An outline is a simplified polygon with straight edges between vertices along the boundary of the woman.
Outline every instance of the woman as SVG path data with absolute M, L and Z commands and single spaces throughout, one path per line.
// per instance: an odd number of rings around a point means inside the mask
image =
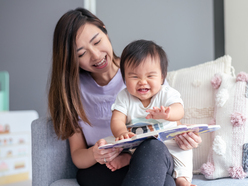
M 147 140 L 140 145 L 132 156 L 128 153 L 121 153 L 122 149 L 118 149 L 98 150 L 99 146 L 106 144 L 104 137 L 112 135 L 110 128 L 111 108 L 118 92 L 122 90 L 125 86 L 123 82 L 119 68 L 120 59 L 114 53 L 105 27 L 102 21 L 88 11 L 82 8 L 78 8 L 64 14 L 57 23 L 54 33 L 53 48 L 53 62 L 49 95 L 49 108 L 57 137 L 63 139 L 69 139 L 71 155 L 74 163 L 79 169 L 77 176 L 77 180 L 80 185 L 140 185 L 175 185 L 174 181 L 171 175 L 173 170 L 173 163 L 172 158 L 167 149 L 163 144 L 157 140 Z M 201 142 L 201 138 L 191 132 L 191 136 L 187 135 L 181 136 L 176 138 L 179 147 L 186 150 L 195 147 Z M 107 168 L 105 164 L 111 161 L 120 154 L 124 157 L 130 160 L 130 165 L 112 172 Z M 164 171 L 169 174 L 156 174 Z M 154 154 L 157 154 L 156 159 Z

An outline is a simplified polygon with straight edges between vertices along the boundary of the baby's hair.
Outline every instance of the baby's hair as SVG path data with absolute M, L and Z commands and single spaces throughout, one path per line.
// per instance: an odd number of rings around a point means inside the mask
M 130 66 L 134 68 L 138 67 L 145 59 L 149 56 L 154 59 L 158 59 L 160 61 L 161 75 L 162 73 L 164 79 L 163 80 L 166 78 L 167 72 L 168 62 L 166 52 L 162 49 L 163 48 L 152 41 L 144 40 L 136 40 L 127 45 L 124 49 L 121 56 L 120 64 L 120 68 L 122 75 L 123 80 L 125 83 L 125 66 Z

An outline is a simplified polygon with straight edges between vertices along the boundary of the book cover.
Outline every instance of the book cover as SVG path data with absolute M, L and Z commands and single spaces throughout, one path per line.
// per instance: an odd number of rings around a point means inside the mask
M 125 149 L 129 149 L 137 147 L 138 145 L 146 139 L 151 138 L 155 138 L 161 141 L 169 140 L 174 138 L 176 135 L 192 131 L 193 132 L 197 132 L 201 134 L 208 132 L 212 132 L 221 128 L 220 127 L 219 125 L 195 124 L 196 125 L 194 125 L 181 125 L 174 127 L 146 132 L 147 133 L 137 134 L 131 138 L 122 140 L 116 141 L 114 136 L 110 136 L 106 138 L 105 139 L 107 143 L 108 144 L 99 147 L 99 149 L 101 149 L 117 148 L 117 147 Z

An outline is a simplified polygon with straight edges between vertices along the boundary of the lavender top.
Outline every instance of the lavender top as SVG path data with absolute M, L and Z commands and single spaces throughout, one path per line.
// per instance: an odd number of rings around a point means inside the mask
M 112 135 L 110 127 L 110 122 L 112 114 L 111 107 L 115 100 L 117 95 L 120 91 L 126 87 L 122 79 L 120 68 L 111 81 L 105 86 L 101 86 L 96 83 L 89 73 L 85 73 L 80 75 L 80 83 L 81 91 L 83 99 L 82 101 L 85 113 L 91 124 L 90 126 L 82 121 L 80 121 L 80 126 L 82 127 L 83 133 L 85 137 L 87 145 L 90 146 L 94 145 L 99 139 Z

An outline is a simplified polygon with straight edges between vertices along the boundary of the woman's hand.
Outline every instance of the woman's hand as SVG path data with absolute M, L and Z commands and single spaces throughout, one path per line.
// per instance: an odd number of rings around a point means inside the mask
M 93 151 L 92 149 L 94 159 L 99 163 L 102 164 L 106 164 L 107 162 L 111 162 L 114 158 L 118 156 L 123 149 L 121 148 L 102 149 L 98 149 L 98 147 L 106 144 L 106 141 L 104 139 L 100 139 L 93 147 Z
M 175 140 L 179 147 L 184 150 L 188 150 L 190 149 L 197 148 L 198 146 L 202 141 L 202 140 L 198 133 L 191 132 L 187 132 L 189 133 L 180 134 L 176 136 Z

